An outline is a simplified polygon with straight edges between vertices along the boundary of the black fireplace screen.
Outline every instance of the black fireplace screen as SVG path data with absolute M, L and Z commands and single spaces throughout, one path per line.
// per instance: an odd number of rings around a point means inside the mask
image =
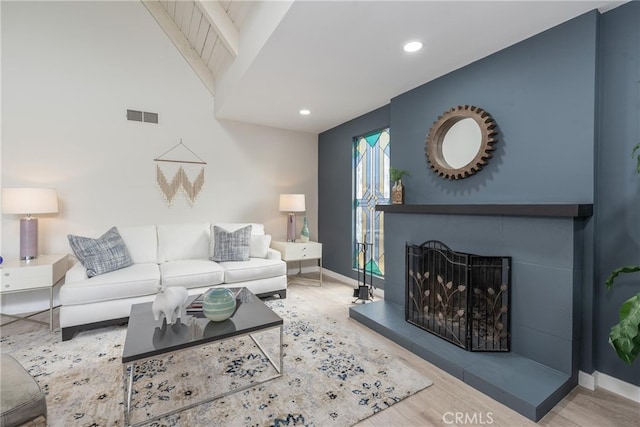
M 408 322 L 417 326 L 467 350 L 474 351 L 509 351 L 510 345 L 509 305 L 510 301 L 510 257 L 481 256 L 455 252 L 439 241 L 428 241 L 420 245 L 406 245 L 406 291 L 405 318 Z

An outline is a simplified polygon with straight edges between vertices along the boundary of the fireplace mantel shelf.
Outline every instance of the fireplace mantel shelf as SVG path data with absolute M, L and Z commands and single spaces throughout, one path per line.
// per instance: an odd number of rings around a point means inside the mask
M 511 216 L 546 217 L 562 217 L 573 218 L 590 217 L 593 213 L 593 204 L 454 204 L 393 204 L 391 205 L 376 205 L 376 210 L 389 213 L 422 214 L 478 215 Z

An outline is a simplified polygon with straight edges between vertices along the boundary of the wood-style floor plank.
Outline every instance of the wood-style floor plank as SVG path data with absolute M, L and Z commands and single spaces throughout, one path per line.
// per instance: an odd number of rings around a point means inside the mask
M 414 426 L 418 427 L 486 425 L 510 427 L 533 426 L 537 424 L 487 396 L 349 317 L 348 310 L 353 300 L 353 291 L 351 287 L 324 274 L 322 287 L 301 277 L 293 278 L 289 285 L 289 292 L 301 296 L 312 303 L 308 309 L 331 316 L 368 339 L 371 345 L 404 362 L 428 376 L 434 384 L 385 410 L 358 423 L 358 427 Z M 601 389 L 591 391 L 581 387 L 577 387 L 538 423 L 542 426 L 555 427 L 628 427 L 640 424 L 640 404 Z M 0 335 L 5 336 L 30 332 L 46 326 L 20 321 L 0 328 Z M 43 313 L 33 318 L 48 321 L 48 313 Z M 58 327 L 59 319 L 57 309 L 54 313 L 54 327 Z M 0 317 L 2 324 L 12 319 Z

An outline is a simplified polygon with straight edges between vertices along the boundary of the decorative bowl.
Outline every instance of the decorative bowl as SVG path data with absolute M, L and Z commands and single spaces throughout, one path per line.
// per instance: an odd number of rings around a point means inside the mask
M 210 320 L 216 322 L 220 322 L 229 318 L 234 312 L 236 308 L 236 301 L 235 294 L 227 288 L 211 288 L 203 295 L 203 314 Z

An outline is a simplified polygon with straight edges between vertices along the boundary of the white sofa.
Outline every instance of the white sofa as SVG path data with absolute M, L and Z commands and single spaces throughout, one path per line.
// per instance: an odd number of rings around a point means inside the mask
M 126 227 L 116 227 L 127 248 L 133 263 L 127 267 L 92 277 L 88 277 L 85 267 L 78 261 L 66 273 L 65 282 L 60 289 L 60 323 L 63 341 L 68 340 L 78 331 L 127 321 L 132 304 L 154 301 L 158 286 L 184 286 L 191 295 L 201 294 L 213 286 L 246 287 L 258 296 L 278 295 L 285 299 L 287 286 L 286 265 L 279 252 L 269 248 L 270 236 L 265 235 L 263 224 L 252 224 L 250 257 L 248 261 L 236 261 L 216 262 L 210 260 L 214 250 L 213 223 L 157 225 Z M 216 224 L 229 232 L 248 225 L 238 223 Z

